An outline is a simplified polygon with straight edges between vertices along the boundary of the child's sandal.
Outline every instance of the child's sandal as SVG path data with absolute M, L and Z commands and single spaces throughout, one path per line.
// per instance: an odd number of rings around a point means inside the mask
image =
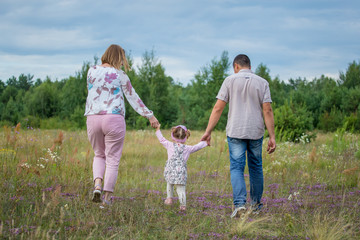
M 94 202 L 98 202 L 96 203 L 102 202 L 101 198 L 101 185 L 95 185 L 95 190 L 94 188 L 92 200 Z M 97 189 L 98 186 L 100 189 Z
M 173 202 L 172 198 L 166 198 L 166 200 L 164 202 L 165 205 L 172 205 L 173 203 Z

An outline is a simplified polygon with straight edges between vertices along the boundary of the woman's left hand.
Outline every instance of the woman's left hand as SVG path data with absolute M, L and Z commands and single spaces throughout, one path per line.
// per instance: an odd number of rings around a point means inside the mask
M 153 128 L 158 128 L 156 127 L 160 124 L 159 123 L 155 116 L 151 116 L 153 117 L 149 118 L 149 121 L 151 125 Z

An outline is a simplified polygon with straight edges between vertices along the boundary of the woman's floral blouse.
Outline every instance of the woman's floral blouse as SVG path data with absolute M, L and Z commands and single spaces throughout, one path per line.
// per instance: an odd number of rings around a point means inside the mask
M 110 67 L 94 66 L 89 69 L 87 77 L 87 82 L 88 94 L 86 104 L 85 116 L 101 114 L 119 114 L 125 117 L 125 111 L 124 94 L 134 110 L 141 115 L 147 118 L 153 117 L 153 112 L 146 107 L 133 88 L 129 79 L 125 72 Z

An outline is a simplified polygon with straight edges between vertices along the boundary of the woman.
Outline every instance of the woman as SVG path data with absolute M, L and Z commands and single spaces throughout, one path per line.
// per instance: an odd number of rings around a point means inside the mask
M 110 204 L 111 194 L 113 193 L 118 173 L 118 168 L 122 152 L 126 129 L 125 120 L 125 111 L 124 94 L 135 111 L 149 120 L 152 127 L 156 128 L 159 123 L 153 114 L 143 103 L 133 88 L 128 77 L 125 72 L 121 70 L 121 66 L 127 71 L 129 67 L 124 50 L 118 45 L 110 45 L 101 58 L 101 65 L 91 67 L 88 72 L 87 79 L 88 94 L 86 104 L 85 116 L 87 116 L 87 128 L 88 138 L 94 151 L 93 168 L 94 189 L 93 194 L 92 201 L 97 202 L 101 202 L 101 192 L 103 183 L 104 199 L 104 204 Z

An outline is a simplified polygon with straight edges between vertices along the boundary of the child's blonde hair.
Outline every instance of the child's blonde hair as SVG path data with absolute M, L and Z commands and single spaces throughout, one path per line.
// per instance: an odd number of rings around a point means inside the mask
M 173 127 L 171 130 L 172 136 L 178 139 L 182 140 L 186 138 L 189 138 L 191 133 L 190 134 L 190 130 L 185 131 L 184 129 L 178 126 L 177 127 Z

